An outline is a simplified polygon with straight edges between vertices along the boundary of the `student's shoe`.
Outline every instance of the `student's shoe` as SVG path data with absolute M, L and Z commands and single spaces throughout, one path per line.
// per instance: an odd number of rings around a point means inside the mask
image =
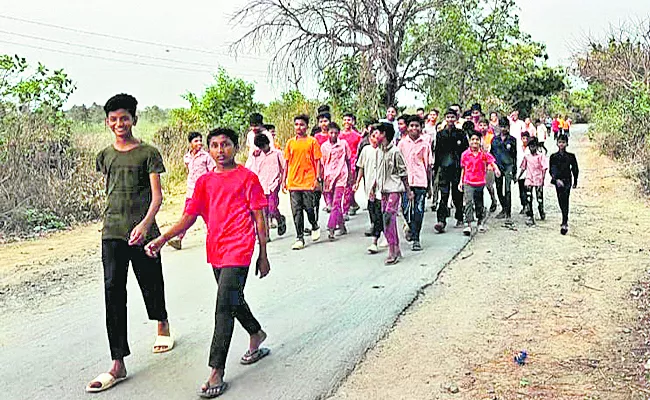
M 455 228 L 463 228 L 463 227 L 465 224 L 464 225 L 463 221 L 459 220 L 457 220 L 455 224 Z
M 176 238 L 172 239 L 173 240 L 168 241 L 168 245 L 173 248 L 177 250 L 181 250 L 182 248 L 182 243 L 180 239 Z
M 434 225 L 434 230 L 438 233 L 444 233 L 445 231 L 446 224 L 442 222 L 439 222 Z
M 413 241 L 412 246 L 412 251 L 421 251 L 423 250 L 421 245 L 419 241 Z
M 407 223 L 404 223 L 403 228 L 404 235 L 407 242 L 411 242 L 412 240 L 410 229 L 410 228 Z
M 463 230 L 463 234 L 466 236 L 471 236 L 472 232 L 472 229 L 470 225 L 468 223 Z
M 502 211 L 494 217 L 497 219 L 504 219 L 506 218 L 506 214 L 505 211 Z
M 346 222 L 350 221 L 350 216 L 347 214 L 345 214 L 344 217 L 344 221 L 346 221 Z
M 373 228 L 371 227 L 367 229 L 364 232 L 364 236 L 368 237 L 372 237 L 374 232 L 373 233 Z
M 385 237 L 383 237 L 379 240 L 378 247 L 383 248 L 384 248 L 388 247 L 388 243 Z
M 283 236 L 286 232 L 287 231 L 286 218 L 283 216 L 281 216 L 279 221 L 278 224 L 278 230 L 277 232 L 279 236 Z
M 487 231 L 487 229 L 485 225 L 481 223 L 482 224 L 478 224 L 478 232 L 481 233 L 486 233 Z
M 566 225 L 562 225 L 560 231 L 561 235 L 566 235 L 568 232 L 568 226 Z
M 315 226 L 311 232 L 311 238 L 313 242 L 320 240 L 321 235 L 320 228 Z
M 292 250 L 300 250 L 304 249 L 305 246 L 304 241 L 299 239 L 299 240 L 296 241 L 292 247 Z
M 540 219 L 541 221 L 545 221 L 546 217 L 546 215 L 544 211 L 540 211 Z
M 351 216 L 355 216 L 359 210 L 361 208 L 358 206 L 351 206 L 349 211 L 349 215 Z
M 489 212 L 491 213 L 493 213 L 497 210 L 497 206 L 496 202 L 492 202 L 491 207 L 490 205 Z
M 378 245 L 374 243 L 372 243 L 367 249 L 368 253 L 373 254 L 377 254 L 379 251 Z
M 328 232 L 328 238 L 330 241 L 334 241 L 335 239 L 335 233 L 334 229 L 329 229 Z
M 307 235 L 311 234 L 311 230 L 308 228 L 304 228 L 304 231 L 303 231 L 305 235 Z
M 535 224 L 535 223 L 534 219 L 529 217 L 528 219 L 527 217 L 526 224 L 528 226 L 534 226 Z

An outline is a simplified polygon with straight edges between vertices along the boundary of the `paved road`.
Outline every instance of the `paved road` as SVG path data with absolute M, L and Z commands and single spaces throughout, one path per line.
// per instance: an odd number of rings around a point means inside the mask
M 434 281 L 442 267 L 468 242 L 457 229 L 443 235 L 433 235 L 434 214 L 427 212 L 422 240 L 425 251 L 415 254 L 403 246 L 405 257 L 397 266 L 383 266 L 384 254 L 371 256 L 364 253 L 369 241 L 361 235 L 367 223 L 367 213 L 362 213 L 350 222 L 350 235 L 334 243 L 324 242 L 310 245 L 303 251 L 292 253 L 293 229 L 283 238 L 270 243 L 271 274 L 264 280 L 250 278 L 246 291 L 249 304 L 269 335 L 266 345 L 272 349 L 272 355 L 257 365 L 245 367 L 236 363 L 247 346 L 247 335 L 238 325 L 235 333 L 225 376 L 232 386 L 223 399 L 318 399 L 329 394 L 363 356 L 392 325 L 401 311 L 412 302 L 420 288 Z M 89 399 L 83 388 L 88 380 L 107 369 L 110 363 L 103 317 L 104 308 L 100 265 L 95 265 L 98 279 L 49 300 L 37 308 L 2 313 L 0 327 L 0 397 L 4 399 Z M 180 252 L 165 250 L 163 255 L 169 315 L 177 344 L 173 352 L 155 356 L 150 351 L 154 338 L 155 323 L 147 321 L 142 300 L 133 275 L 129 279 L 129 333 L 132 355 L 126 360 L 130 379 L 110 391 L 91 397 L 105 399 L 192 399 L 208 372 L 207 357 L 212 332 L 216 285 L 205 261 L 203 242 L 196 234 L 189 247 Z

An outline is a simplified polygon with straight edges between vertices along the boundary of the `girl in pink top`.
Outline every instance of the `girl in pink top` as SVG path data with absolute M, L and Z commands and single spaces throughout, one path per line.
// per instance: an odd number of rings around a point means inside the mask
M 526 224 L 530 226 L 535 225 L 534 214 L 532 207 L 533 190 L 534 189 L 541 221 L 545 220 L 543 197 L 544 178 L 548 167 L 548 160 L 545 156 L 538 152 L 538 142 L 537 138 L 531 138 L 528 143 L 528 149 L 530 153 L 525 155 L 520 167 L 519 180 L 526 173 L 525 181 L 526 199 L 525 210 L 528 218 Z
M 345 224 L 343 210 L 343 196 L 349 180 L 353 177 L 350 171 L 350 165 L 351 151 L 347 142 L 339 139 L 340 127 L 335 123 L 331 123 L 329 127 L 329 140 L 321 145 L 324 180 L 323 181 L 323 192 L 331 207 L 330 217 L 328 223 L 329 239 L 334 241 L 334 232 L 338 227 L 340 236 L 348 233 Z

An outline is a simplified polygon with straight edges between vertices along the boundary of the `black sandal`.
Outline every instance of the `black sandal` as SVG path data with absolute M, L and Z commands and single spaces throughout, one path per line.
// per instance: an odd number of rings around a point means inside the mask
M 222 395 L 228 388 L 229 386 L 227 382 L 222 381 L 221 383 L 213 386 L 211 386 L 209 382 L 205 382 L 206 389 L 201 388 L 198 394 L 201 398 L 206 398 L 208 399 L 215 398 Z
M 270 354 L 270 349 L 266 348 L 260 348 L 252 352 L 248 351 L 241 357 L 240 363 L 244 365 L 250 365 L 255 363 L 262 359 Z

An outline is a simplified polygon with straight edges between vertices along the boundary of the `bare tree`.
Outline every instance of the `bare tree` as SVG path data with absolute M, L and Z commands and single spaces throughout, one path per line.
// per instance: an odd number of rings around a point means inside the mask
M 301 68 L 312 68 L 317 74 L 344 55 L 363 55 L 385 92 L 383 101 L 386 106 L 396 103 L 396 94 L 401 88 L 413 88 L 418 80 L 434 76 L 434 63 L 427 61 L 427 53 L 434 44 L 432 32 L 438 7 L 443 4 L 445 0 L 252 0 L 234 15 L 233 21 L 244 26 L 253 26 L 233 45 L 235 50 L 241 47 L 259 50 L 266 49 L 274 52 L 272 67 L 277 70 L 290 71 L 292 63 Z M 411 34 L 414 28 L 419 29 L 416 40 Z

